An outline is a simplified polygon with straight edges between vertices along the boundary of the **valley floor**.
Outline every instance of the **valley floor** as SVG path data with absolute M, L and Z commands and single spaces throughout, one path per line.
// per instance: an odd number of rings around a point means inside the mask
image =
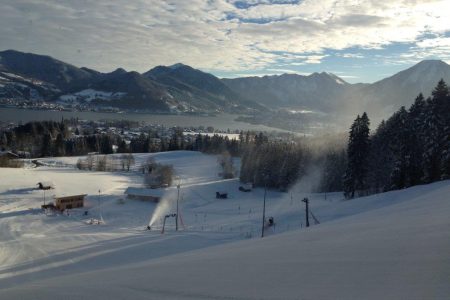
M 276 225 L 267 229 L 265 239 L 260 239 L 264 190 L 256 189 L 248 193 L 238 192 L 238 180 L 223 180 L 218 177 L 219 170 L 216 157 L 194 152 L 181 151 L 153 154 L 137 154 L 135 171 L 111 173 L 80 171 L 73 168 L 78 158 L 51 158 L 42 160 L 44 167 L 23 169 L 0 169 L 0 295 L 2 299 L 294 299 L 446 299 L 450 293 L 450 200 L 450 180 L 347 201 L 343 200 L 341 194 L 311 194 L 300 184 L 290 193 L 269 191 L 267 196 L 266 217 L 274 216 Z M 181 180 L 180 199 L 182 221 L 179 232 L 174 231 L 174 221 L 169 219 L 165 234 L 161 234 L 161 216 L 175 211 L 177 188 L 167 189 L 160 205 L 125 198 L 123 192 L 127 186 L 139 186 L 143 183 L 137 167 L 150 155 L 159 162 L 172 164 Z M 46 195 L 47 202 L 54 195 L 88 193 L 86 208 L 71 211 L 70 215 L 43 213 L 39 208 L 43 201 L 43 192 L 34 188 L 38 181 L 52 181 L 56 188 Z M 310 198 L 312 211 L 321 223 L 305 229 L 303 197 Z M 227 191 L 230 199 L 215 199 L 215 191 Z M 91 218 L 105 220 L 103 225 L 87 225 Z M 151 232 L 145 229 L 155 213 Z M 89 216 L 82 215 L 86 209 Z

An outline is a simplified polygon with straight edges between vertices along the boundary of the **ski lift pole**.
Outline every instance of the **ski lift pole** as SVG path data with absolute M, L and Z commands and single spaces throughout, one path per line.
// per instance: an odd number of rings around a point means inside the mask
M 178 231 L 178 221 L 179 209 L 179 205 L 180 189 L 180 183 L 178 183 L 177 186 L 177 196 L 176 213 L 177 217 L 176 218 L 176 231 Z
M 265 222 L 265 211 L 266 201 L 267 185 L 265 184 L 264 194 L 263 207 L 262 225 L 262 229 L 261 238 L 265 237 L 264 236 Z
M 305 202 L 306 206 L 305 210 L 306 222 L 306 227 L 309 227 L 309 199 L 307 198 L 305 198 L 301 201 L 304 202 Z
M 164 218 L 163 225 L 162 229 L 161 234 L 164 234 L 164 232 L 166 220 L 168 217 L 168 216 L 167 214 Z

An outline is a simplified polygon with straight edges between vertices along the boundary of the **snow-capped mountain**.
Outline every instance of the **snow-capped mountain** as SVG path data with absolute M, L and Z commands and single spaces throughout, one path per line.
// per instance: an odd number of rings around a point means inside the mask
M 262 110 L 264 108 L 254 102 L 246 100 L 223 84 L 217 77 L 181 64 L 170 67 L 158 67 L 144 74 L 129 72 L 120 68 L 110 73 L 103 73 L 87 68 L 79 68 L 51 58 L 51 57 L 9 50 L 0 52 L 0 97 L 34 101 L 54 101 L 73 107 L 100 106 L 116 107 L 124 109 L 147 111 L 170 112 L 212 112 L 229 111 L 229 112 Z M 158 74 L 157 69 L 172 71 L 165 74 Z
M 250 101 L 244 98 L 242 95 L 231 89 L 218 78 L 211 74 L 203 72 L 181 63 L 178 63 L 171 66 L 157 66 L 142 75 L 164 85 L 176 88 L 179 97 L 191 97 L 190 105 L 201 107 L 207 105 L 213 106 L 225 107 L 231 110 L 241 111 L 247 107 L 256 110 L 265 110 L 262 106 L 257 104 L 257 101 Z
M 424 60 L 413 66 L 390 77 L 381 80 L 372 84 L 363 86 L 352 93 L 351 97 L 353 102 L 366 110 L 370 111 L 372 115 L 382 117 L 390 114 L 402 106 L 409 107 L 413 102 L 420 92 L 426 97 L 430 96 L 432 91 L 435 87 L 440 79 L 443 79 L 445 82 L 450 83 L 450 66 L 446 63 L 440 60 Z
M 441 60 L 425 60 L 411 67 L 392 76 L 371 84 L 350 84 L 333 74 L 322 72 L 304 76 L 293 74 L 287 74 L 272 76 L 238 78 L 221 80 L 232 89 L 243 95 L 248 99 L 257 100 L 271 108 L 300 108 L 315 111 L 346 113 L 351 116 L 366 111 L 377 120 L 387 117 L 402 106 L 409 107 L 420 92 L 427 98 L 440 79 L 450 83 L 450 66 Z
M 271 76 L 257 77 L 250 77 L 231 79 L 222 79 L 222 81 L 232 89 L 250 99 L 258 99 L 259 102 L 272 108 L 278 108 L 283 107 L 296 108 L 325 111 L 333 111 L 348 91 L 352 86 L 334 74 L 323 72 L 321 73 L 314 73 L 308 76 L 304 76 L 295 74 L 287 74 Z
M 62 90 L 66 89 L 79 82 L 86 82 L 95 77 L 94 74 L 86 69 L 81 69 L 74 66 L 47 56 L 21 52 L 12 50 L 7 50 L 0 53 L 0 71 L 10 71 L 10 72 L 23 77 L 30 78 L 54 85 L 58 89 Z
M 109 73 L 103 73 L 87 68 L 80 68 L 46 56 L 7 50 L 0 53 L 0 99 L 16 99 L 32 101 L 54 101 L 70 106 L 104 106 L 143 111 L 180 112 L 265 112 L 269 109 L 277 110 L 281 108 L 332 113 L 336 116 L 345 114 L 349 116 L 366 111 L 376 120 L 386 117 L 402 106 L 409 106 L 418 94 L 422 92 L 426 98 L 441 78 L 450 84 L 450 65 L 438 60 L 429 60 L 423 61 L 408 69 L 372 84 L 350 84 L 334 74 L 323 72 L 305 76 L 294 74 L 286 74 L 273 76 L 220 79 L 213 75 L 180 63 L 170 66 L 158 66 L 142 74 L 127 71 L 121 68 Z
M 39 101 L 60 91 L 55 85 L 39 80 L 32 78 L 22 76 L 12 73 L 4 71 L 0 71 L 0 98 L 18 98 L 35 101 Z

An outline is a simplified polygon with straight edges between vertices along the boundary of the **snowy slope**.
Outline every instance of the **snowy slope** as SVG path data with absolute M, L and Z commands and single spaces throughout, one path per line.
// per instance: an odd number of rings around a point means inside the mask
M 11 174 L 0 185 L 0 294 L 2 299 L 245 299 L 444 299 L 450 292 L 450 230 L 449 181 L 342 202 L 339 194 L 311 194 L 268 192 L 266 216 L 274 216 L 277 224 L 275 230 L 270 229 L 265 239 L 259 239 L 263 192 L 260 188 L 248 193 L 238 192 L 238 181 L 218 179 L 216 157 L 198 153 L 180 152 L 152 154 L 158 162 L 171 162 L 182 177 L 181 208 L 184 226 L 181 232 L 173 232 L 173 220 L 169 222 L 167 233 L 161 236 L 159 221 L 151 232 L 144 230 L 157 204 L 126 200 L 124 204 L 119 204 L 124 186 L 139 184 L 139 174 L 82 172 L 67 168 L 49 167 L 25 170 L 0 169 L 2 173 Z M 41 203 L 42 192 L 26 189 L 39 178 L 54 181 L 56 186 L 74 192 L 84 188 L 89 192 L 88 205 L 91 217 L 101 214 L 107 224 L 99 226 L 86 225 L 85 218 L 75 212 L 70 216 L 46 216 L 32 208 Z M 304 224 L 303 205 L 299 200 L 306 195 L 310 198 L 312 210 L 322 223 L 308 229 L 299 227 Z M 173 212 L 177 188 L 169 189 L 164 203 L 168 203 L 165 212 Z M 228 190 L 230 198 L 218 200 L 213 196 L 216 190 Z M 138 154 L 137 162 L 144 160 L 150 154 Z M 102 187 L 102 196 L 96 196 L 98 186 Z
M 59 97 L 59 102 L 73 103 L 86 102 L 90 102 L 94 100 L 102 100 L 109 101 L 122 98 L 126 93 L 116 92 L 111 92 L 99 91 L 92 89 L 86 89 L 75 93 L 63 95 Z

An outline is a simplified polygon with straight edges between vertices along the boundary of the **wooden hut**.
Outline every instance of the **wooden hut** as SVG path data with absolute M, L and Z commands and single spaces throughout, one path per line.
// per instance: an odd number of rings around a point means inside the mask
M 82 194 L 80 195 L 62 196 L 58 196 L 60 197 L 55 196 L 55 207 L 59 210 L 64 211 L 62 210 L 68 209 L 79 208 L 84 206 L 84 200 L 87 195 L 86 194 Z

